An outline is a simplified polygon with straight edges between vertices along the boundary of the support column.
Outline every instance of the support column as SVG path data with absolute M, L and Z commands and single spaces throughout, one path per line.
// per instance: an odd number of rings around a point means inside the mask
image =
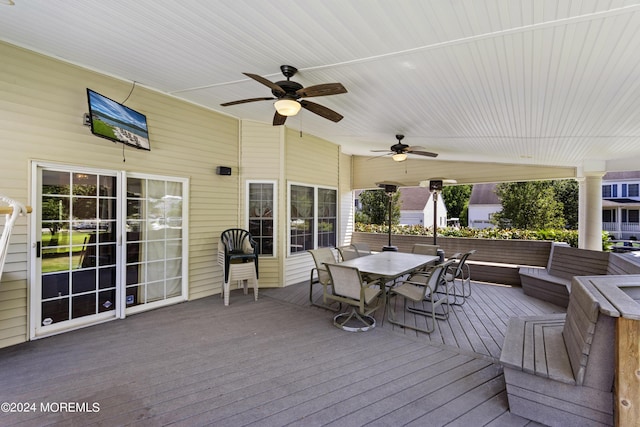
M 601 161 L 585 161 L 580 176 L 585 178 L 580 181 L 579 194 L 579 248 L 602 251 L 602 177 L 604 176 L 605 164 Z
M 581 249 L 585 249 L 586 223 L 586 181 L 584 176 L 582 176 L 575 179 L 578 181 L 578 247 Z

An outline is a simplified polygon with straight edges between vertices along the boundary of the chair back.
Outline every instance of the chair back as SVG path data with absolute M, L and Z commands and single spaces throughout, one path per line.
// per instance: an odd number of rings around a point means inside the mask
M 370 247 L 367 243 L 352 243 L 351 247 L 355 248 L 355 249 L 358 254 L 358 256 L 362 256 L 369 255 L 372 253 Z
M 421 244 L 414 244 L 412 248 L 412 253 L 417 254 L 426 255 L 437 256 L 438 254 L 439 245 Z
M 334 294 L 352 299 L 358 301 L 362 299 L 363 282 L 359 271 L 356 267 L 351 267 L 338 264 L 327 264 L 327 268 L 332 281 Z
M 221 241 L 224 245 L 225 253 L 228 255 L 250 255 L 257 254 L 257 245 L 248 231 L 243 229 L 233 228 L 232 229 L 228 229 L 222 232 L 221 237 Z
M 345 261 L 357 258 L 359 257 L 359 254 L 357 250 L 352 246 L 340 246 L 342 247 L 337 247 L 337 249 L 340 255 L 342 261 Z
M 462 269 L 463 269 L 468 258 L 472 255 L 476 253 L 476 250 L 472 250 L 454 258 L 458 258 L 456 263 L 456 267 L 454 272 L 453 273 L 454 277 L 461 277 Z
M 444 263 L 438 264 L 434 266 L 426 272 L 418 272 L 408 278 L 407 282 L 416 284 L 421 283 L 421 287 L 423 291 L 423 298 L 430 292 L 435 292 L 438 286 L 444 282 L 446 272 L 453 262 L 453 260 L 449 260 Z
M 307 251 L 312 255 L 315 264 L 319 282 L 326 285 L 330 282 L 330 277 L 326 267 L 324 263 L 331 264 L 336 263 L 336 259 L 331 248 L 325 247 Z
M 433 291 L 442 283 L 444 282 L 444 276 L 451 265 L 454 261 L 446 261 L 445 263 L 437 264 L 430 272 L 427 282 L 428 287 Z
M 258 245 L 247 230 L 237 228 L 233 228 L 222 231 L 218 247 L 218 262 L 224 266 L 225 282 L 228 280 L 229 267 L 232 261 L 246 262 L 253 261 L 255 265 L 256 273 L 256 278 L 258 274 Z

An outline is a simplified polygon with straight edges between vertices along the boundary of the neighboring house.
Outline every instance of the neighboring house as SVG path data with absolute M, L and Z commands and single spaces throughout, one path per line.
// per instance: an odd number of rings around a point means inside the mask
M 604 175 L 602 185 L 603 209 L 602 214 L 603 230 L 607 231 L 616 239 L 635 239 L 640 238 L 640 171 L 631 171 L 627 172 L 611 172 Z
M 434 211 L 433 194 L 428 188 L 422 187 L 404 187 L 400 189 L 400 224 L 413 225 L 422 225 L 426 227 L 433 227 Z M 447 224 L 447 210 L 442 196 L 440 193 L 437 202 L 437 227 L 445 227 Z
M 502 209 L 500 201 L 495 192 L 496 186 L 495 182 L 487 184 L 474 184 L 472 190 L 468 206 L 468 227 L 475 228 L 481 229 L 486 228 L 492 228 L 496 226 L 491 221 L 493 215 Z
M 400 203 L 400 218 L 399 223 L 403 225 L 422 225 L 427 228 L 433 226 L 433 196 L 428 188 L 420 187 L 403 187 L 398 190 L 400 193 L 399 205 Z M 441 195 L 439 195 L 437 202 L 437 221 L 438 227 L 445 227 L 447 224 L 447 208 Z M 362 190 L 356 190 L 354 194 L 356 210 L 361 210 L 362 208 L 359 196 Z
M 602 229 L 608 232 L 616 239 L 640 239 L 640 171 L 628 171 L 626 172 L 611 172 L 604 175 L 602 181 Z M 502 208 L 499 200 L 495 193 L 496 184 L 475 184 L 472 191 L 469 204 L 469 228 L 486 228 L 495 226 L 490 221 L 494 213 L 499 212 Z

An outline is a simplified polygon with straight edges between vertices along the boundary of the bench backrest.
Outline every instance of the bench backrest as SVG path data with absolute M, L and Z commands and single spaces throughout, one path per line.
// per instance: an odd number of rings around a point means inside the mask
M 582 276 L 603 275 L 607 273 L 609 258 L 609 253 L 592 250 L 574 248 L 569 246 L 557 245 L 553 245 L 551 251 L 548 269 L 550 274 L 566 279 L 570 280 L 575 276 Z
M 614 275 L 640 274 L 640 260 L 631 253 L 610 253 L 609 258 L 609 262 L 607 270 L 607 274 Z
M 574 279 L 572 284 L 570 298 L 564 327 L 562 332 L 574 377 L 577 385 L 582 385 L 602 390 L 609 391 L 613 385 L 614 369 L 614 357 L 615 319 L 600 313 L 599 292 L 589 283 Z

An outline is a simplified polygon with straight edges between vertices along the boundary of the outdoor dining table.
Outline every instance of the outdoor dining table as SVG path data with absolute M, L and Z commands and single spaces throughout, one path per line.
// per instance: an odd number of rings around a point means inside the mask
M 436 256 L 408 253 L 385 251 L 356 258 L 340 263 L 342 265 L 358 268 L 361 273 L 366 275 L 380 277 L 383 284 L 386 289 L 386 284 L 396 279 L 405 275 L 421 269 L 430 264 L 434 264 L 438 261 L 440 257 Z

